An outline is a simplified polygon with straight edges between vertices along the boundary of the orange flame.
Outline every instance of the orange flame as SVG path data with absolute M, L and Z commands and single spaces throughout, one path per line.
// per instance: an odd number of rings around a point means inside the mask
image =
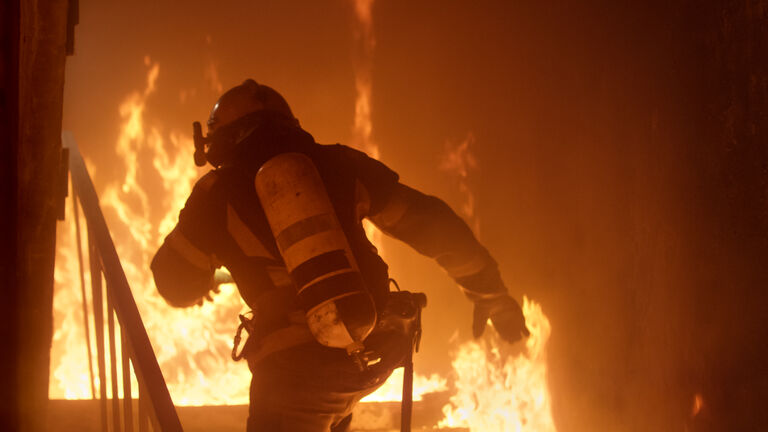
M 464 197 L 464 201 L 461 205 L 460 209 L 461 213 L 470 225 L 475 235 L 479 235 L 480 223 L 475 211 L 475 198 L 470 187 L 469 178 L 471 172 L 477 168 L 477 162 L 470 148 L 474 144 L 475 140 L 474 135 L 470 132 L 464 140 L 458 143 L 454 143 L 451 141 L 446 142 L 446 149 L 440 165 L 440 169 L 455 174 L 458 178 L 458 183 L 459 191 Z
M 696 417 L 701 412 L 704 407 L 704 401 L 703 396 L 699 393 L 698 393 L 694 395 L 694 397 L 691 412 L 691 417 Z
M 372 110 L 372 76 L 373 54 L 375 43 L 373 32 L 372 9 L 374 0 L 354 0 L 356 23 L 355 31 L 357 44 L 357 51 L 355 67 L 355 84 L 356 92 L 355 113 L 353 130 L 354 138 L 354 144 L 374 158 L 378 159 L 380 155 L 378 146 L 373 142 L 371 114 Z
M 54 295 L 54 332 L 51 355 L 52 363 L 51 371 L 49 393 L 49 398 L 92 398 L 86 346 L 83 327 L 82 300 L 78 289 L 80 282 L 78 278 L 79 271 L 77 253 L 75 247 L 76 236 L 74 223 L 66 223 L 66 229 L 57 229 L 57 247 L 54 277 L 55 288 Z M 67 205 L 65 217 L 68 222 L 73 220 L 72 207 Z M 85 286 L 90 286 L 90 274 L 85 274 Z M 83 253 L 86 267 L 88 262 L 87 247 Z M 80 232 L 85 245 L 85 232 Z M 90 301 L 90 290 L 86 290 L 86 295 Z M 95 344 L 92 344 L 92 352 L 95 352 Z M 67 287 L 66 291 L 59 287 Z
M 384 385 L 371 394 L 365 397 L 361 402 L 377 402 L 400 401 L 402 396 L 402 389 L 404 369 L 402 367 L 395 370 Z M 447 380 L 434 373 L 428 377 L 415 374 L 413 385 L 413 400 L 416 401 L 422 400 L 422 396 L 429 393 L 438 392 L 447 390 Z
M 220 79 L 217 64 L 213 58 L 209 56 L 207 65 L 205 71 L 204 76 L 208 81 L 211 89 L 217 94 L 223 94 L 223 86 Z M 213 43 L 211 36 L 207 34 L 206 39 L 206 46 L 211 50 Z
M 237 316 L 245 307 L 234 285 L 222 285 L 220 293 L 200 308 L 172 309 L 159 297 L 148 268 L 153 254 L 176 222 L 177 215 L 200 172 L 192 163 L 193 146 L 189 136 L 175 131 L 166 132 L 158 125 L 147 121 L 147 101 L 154 95 L 160 74 L 160 66 L 146 57 L 147 80 L 144 88 L 128 95 L 119 108 L 122 123 L 115 149 L 123 164 L 115 168 L 122 173 L 121 180 L 101 187 L 101 202 L 135 298 L 172 396 L 177 405 L 245 404 L 248 400 L 250 374 L 245 364 L 232 362 L 229 356 Z M 501 430 L 514 430 L 515 421 L 526 418 L 526 430 L 553 430 L 546 387 L 546 368 L 544 350 L 549 331 L 549 323 L 538 305 L 525 299 L 524 310 L 532 335 L 527 342 L 527 355 L 503 360 L 492 342 L 462 344 L 455 361 L 457 393 L 446 408 L 442 425 L 468 425 L 475 430 L 491 431 L 502 423 Z M 51 398 L 91 398 L 84 332 L 72 215 L 68 215 L 64 228 L 59 231 L 55 276 L 55 330 L 49 394 Z M 372 139 L 371 108 L 371 57 L 374 46 L 371 15 L 372 0 L 360 0 L 355 3 L 363 54 L 356 70 L 357 94 L 354 127 L 357 145 L 374 157 L 379 157 L 379 149 Z M 457 170 L 464 181 L 475 163 L 468 149 L 473 139 L 470 134 L 467 139 L 456 147 L 456 156 L 448 156 L 443 164 L 445 169 Z M 397 401 L 401 398 L 402 369 L 398 369 L 381 389 L 368 397 L 365 401 Z M 418 401 L 424 393 L 446 390 L 446 380 L 436 375 L 426 377 L 415 375 L 414 398 Z M 464 214 L 476 219 L 469 185 L 462 191 L 469 195 Z M 498 412 L 505 412 L 508 423 L 497 422 Z M 208 73 L 213 86 L 219 87 L 217 75 Z M 490 369 L 490 375 L 478 372 L 478 364 Z M 96 167 L 86 160 L 92 176 Z M 91 277 L 85 269 L 85 280 L 88 287 Z M 495 405 L 507 411 L 491 411 Z M 95 340 L 89 341 L 95 354 Z M 95 334 L 91 316 L 91 335 Z M 500 379 L 501 386 L 491 378 Z
M 380 155 L 379 146 L 372 140 L 372 122 L 371 118 L 372 106 L 372 74 L 373 54 L 375 43 L 373 32 L 372 9 L 374 0 L 353 0 L 356 21 L 355 32 L 356 45 L 355 66 L 355 84 L 356 94 L 352 144 L 373 158 L 379 159 Z M 363 223 L 368 238 L 382 251 L 381 244 L 381 233 L 366 219 Z
M 445 418 L 439 423 L 440 427 L 466 427 L 474 431 L 493 432 L 524 431 L 537 432 L 556 432 L 551 412 L 551 405 L 547 380 L 546 346 L 550 333 L 550 325 L 539 304 L 524 297 L 523 310 L 531 334 L 525 343 L 527 351 L 516 356 L 505 356 L 496 338 L 487 338 L 479 342 L 470 341 L 459 348 L 453 363 L 456 380 L 455 385 L 457 392 L 443 409 Z
M 145 109 L 147 100 L 154 94 L 160 70 L 159 65 L 147 59 L 147 80 L 145 89 L 129 94 L 120 106 L 121 130 L 115 149 L 123 163 L 124 175 L 120 181 L 105 185 L 101 194 L 101 205 L 113 234 L 116 246 L 172 397 L 177 405 L 245 404 L 248 400 L 250 375 L 244 363 L 234 364 L 229 357 L 233 332 L 237 325 L 236 317 L 245 307 L 233 283 L 222 285 L 220 293 L 200 308 L 184 309 L 170 309 L 158 295 L 148 268 L 150 260 L 165 236 L 175 226 L 177 215 L 200 172 L 191 164 L 193 148 L 189 137 L 177 132 L 164 136 L 158 127 L 147 125 Z M 51 398 L 86 398 L 91 397 L 78 288 L 77 258 L 72 237 L 74 232 L 72 216 L 66 218 L 67 230 L 60 230 L 56 266 L 55 307 L 56 311 L 55 338 L 52 354 L 52 376 L 49 394 Z M 399 371 L 379 392 L 369 396 L 369 400 L 400 400 L 403 371 Z M 445 381 L 435 376 L 427 378 L 416 376 L 415 381 L 416 396 L 445 386 Z M 151 185 L 146 184 L 143 169 L 149 169 L 160 178 L 160 193 L 148 194 Z M 141 157 L 147 154 L 151 155 L 151 169 Z M 90 287 L 90 276 L 86 268 L 86 285 Z M 92 351 L 96 352 L 95 341 L 91 339 Z M 88 163 L 92 176 L 95 167 Z
M 460 346 L 452 363 L 454 369 L 456 393 L 443 409 L 445 418 L 438 424 L 442 427 L 467 427 L 474 431 L 493 432 L 521 431 L 550 432 L 556 431 L 551 413 L 549 392 L 547 382 L 546 345 L 550 332 L 549 322 L 538 304 L 524 297 L 523 310 L 531 335 L 525 342 L 527 352 L 514 356 L 504 354 L 506 343 L 499 341 L 498 336 L 488 336 L 479 342 L 471 341 Z M 459 210 L 478 236 L 480 226 L 475 207 L 475 199 L 469 182 L 471 172 L 477 168 L 477 162 L 470 148 L 474 143 L 474 135 L 470 133 L 460 143 L 446 142 L 446 149 L 440 168 L 453 174 L 458 178 L 459 191 L 465 198 Z
M 115 244 L 143 320 L 173 399 L 179 405 L 226 404 L 247 403 L 250 374 L 245 363 L 234 364 L 229 357 L 233 333 L 237 326 L 237 315 L 245 307 L 234 285 L 223 285 L 212 301 L 199 308 L 172 309 L 159 297 L 149 270 L 150 260 L 165 236 L 175 226 L 177 215 L 200 172 L 192 163 L 193 145 L 189 136 L 175 131 L 164 134 L 158 126 L 146 124 L 146 102 L 154 93 L 160 71 L 159 65 L 146 58 L 148 69 L 146 87 L 127 96 L 119 108 L 122 124 L 115 150 L 122 162 L 123 175 L 120 181 L 105 185 L 100 194 L 102 207 L 114 238 Z M 61 231 L 56 263 L 55 310 L 56 328 L 52 359 L 51 398 L 80 398 L 91 397 L 80 309 L 76 261 L 72 240 Z

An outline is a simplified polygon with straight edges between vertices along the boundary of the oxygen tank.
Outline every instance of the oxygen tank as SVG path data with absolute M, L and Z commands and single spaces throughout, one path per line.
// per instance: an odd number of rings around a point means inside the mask
M 296 286 L 298 303 L 305 312 L 309 329 L 319 343 L 330 347 L 346 349 L 349 354 L 361 353 L 363 347 L 362 342 L 376 325 L 376 309 L 372 298 L 364 285 L 354 256 L 317 170 L 310 158 L 300 153 L 285 153 L 275 157 L 265 163 L 255 177 L 255 187 L 280 252 Z

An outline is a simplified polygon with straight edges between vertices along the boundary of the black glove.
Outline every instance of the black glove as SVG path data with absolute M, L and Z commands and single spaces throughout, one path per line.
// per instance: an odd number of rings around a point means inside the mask
M 524 316 L 520 305 L 511 297 L 505 294 L 492 299 L 486 299 L 475 302 L 473 321 L 473 334 L 475 338 L 481 337 L 487 324 L 487 320 L 490 318 L 494 327 L 501 338 L 507 342 L 512 343 L 516 342 L 524 337 L 528 337 L 530 333 L 526 326 Z

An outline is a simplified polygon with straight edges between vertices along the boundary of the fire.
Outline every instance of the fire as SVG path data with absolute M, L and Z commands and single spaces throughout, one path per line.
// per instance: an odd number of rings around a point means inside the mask
M 691 417 L 695 417 L 700 414 L 704 406 L 704 400 L 701 394 L 697 392 L 694 396 L 693 402 L 691 410 Z
M 400 401 L 402 396 L 402 389 L 404 369 L 402 367 L 394 370 L 392 374 L 384 385 L 371 394 L 362 399 L 362 402 L 377 402 Z M 447 380 L 434 373 L 428 377 L 415 374 L 413 386 L 413 400 L 417 401 L 421 400 L 424 394 L 445 391 L 447 390 Z
M 354 124 L 353 129 L 355 145 L 372 157 L 378 159 L 380 155 L 379 149 L 372 139 L 372 123 L 371 119 L 372 105 L 372 76 L 373 54 L 375 43 L 373 32 L 372 9 L 374 0 L 354 0 L 354 6 L 356 21 L 356 32 L 357 52 L 355 58 L 355 82 L 356 94 Z
M 475 199 L 469 183 L 470 172 L 477 168 L 477 162 L 470 148 L 474 144 L 475 140 L 474 136 L 470 131 L 465 139 L 458 143 L 447 141 L 445 146 L 446 150 L 440 164 L 440 169 L 453 174 L 458 178 L 458 190 L 464 197 L 464 201 L 460 207 L 460 211 L 472 228 L 475 235 L 479 235 L 479 220 L 475 212 Z
M 353 145 L 357 147 L 375 159 L 379 159 L 380 155 L 379 146 L 372 140 L 372 122 L 371 118 L 372 106 L 372 76 L 373 54 L 375 43 L 373 32 L 372 9 L 374 0 L 352 0 L 356 19 L 355 34 L 356 44 L 355 57 L 355 84 L 356 94 L 353 130 Z M 381 234 L 374 225 L 365 220 L 364 227 L 368 237 L 381 251 Z
M 525 344 L 526 351 L 515 356 L 506 355 L 504 346 L 494 337 L 488 337 L 478 342 L 472 341 L 461 345 L 452 363 L 456 377 L 456 394 L 450 398 L 450 403 L 443 408 L 445 418 L 439 423 L 439 427 L 465 427 L 473 431 L 492 432 L 496 431 L 503 432 L 516 431 L 545 432 L 556 431 L 552 416 L 547 379 L 546 344 L 550 334 L 550 325 L 539 304 L 524 297 L 523 309 L 527 325 L 531 333 Z
M 119 181 L 105 185 L 100 189 L 101 204 L 134 296 L 174 402 L 179 405 L 247 404 L 250 374 L 245 363 L 233 363 L 229 356 L 234 331 L 238 325 L 237 316 L 245 307 L 234 285 L 222 285 L 219 293 L 201 307 L 186 309 L 171 309 L 157 293 L 149 268 L 152 256 L 176 222 L 177 216 L 200 173 L 192 162 L 193 145 L 189 136 L 175 131 L 164 133 L 161 126 L 147 123 L 146 103 L 155 92 L 160 71 L 159 65 L 145 58 L 148 70 L 145 89 L 128 94 L 119 108 L 122 123 L 115 149 L 121 163 L 115 170 L 124 173 Z M 67 218 L 68 228 L 60 230 L 55 273 L 55 332 L 52 356 L 51 398 L 91 398 L 86 354 L 76 252 L 74 246 L 72 216 Z M 96 353 L 95 342 L 91 340 L 92 352 Z M 86 271 L 86 284 L 91 279 Z M 89 163 L 89 169 L 93 176 L 93 167 Z
M 178 213 L 200 172 L 192 164 L 193 145 L 189 136 L 173 131 L 165 136 L 158 125 L 147 124 L 146 102 L 155 92 L 160 71 L 159 65 L 146 58 L 145 63 L 148 69 L 145 89 L 128 95 L 118 109 L 123 123 L 115 148 L 125 173 L 119 181 L 105 185 L 100 193 L 102 207 L 113 235 L 118 252 L 174 402 L 179 405 L 247 404 L 250 375 L 244 363 L 233 363 L 229 356 L 233 332 L 237 325 L 237 316 L 245 307 L 233 283 L 222 285 L 219 293 L 201 307 L 181 310 L 169 308 L 157 293 L 149 269 L 151 259 L 164 237 L 175 225 Z M 52 357 L 51 398 L 83 399 L 91 397 L 78 274 L 72 215 L 67 214 L 65 229 L 59 230 L 59 245 L 57 250 L 55 295 L 56 329 Z M 368 397 L 368 401 L 401 400 L 402 368 L 381 389 Z M 416 375 L 414 384 L 415 396 L 445 388 L 445 380 L 434 375 L 428 378 Z M 91 287 L 86 254 L 85 285 Z M 146 177 L 159 177 L 159 185 L 148 184 Z M 90 342 L 95 357 L 95 343 L 93 336 Z M 97 168 L 88 163 L 92 175 Z M 87 244 L 87 237 L 83 234 L 83 245 Z M 160 190 L 150 193 L 152 186 Z M 110 386 L 105 382 L 110 397 Z
M 353 129 L 353 144 L 365 152 L 371 157 L 376 159 L 380 159 L 380 149 L 372 137 L 372 78 L 373 58 L 375 43 L 372 12 L 374 0 L 352 0 L 356 19 L 355 34 L 356 43 L 355 62 L 355 87 L 356 91 L 355 110 Z M 402 394 L 403 368 L 395 370 L 386 383 L 374 393 L 364 398 L 363 402 L 401 401 Z M 414 380 L 414 400 L 420 400 L 422 394 L 444 390 L 446 380 L 436 375 L 425 377 L 415 373 Z M 369 239 L 375 244 L 381 254 L 383 254 L 382 240 L 383 236 L 376 228 L 366 220 L 364 226 Z
M 54 278 L 56 289 L 54 293 L 54 334 L 51 354 L 52 366 L 59 365 L 55 369 L 51 367 L 50 388 L 50 398 L 88 398 L 92 397 L 86 346 L 84 336 L 82 306 L 82 300 L 79 289 L 80 285 L 77 253 L 75 247 L 75 225 L 69 222 L 64 229 L 59 229 L 57 235 L 57 252 Z M 73 217 L 71 205 L 66 210 L 66 221 L 72 221 Z M 84 264 L 88 264 L 87 247 L 84 251 Z M 86 273 L 85 278 L 86 286 L 90 286 L 90 277 Z M 95 344 L 92 344 L 92 352 L 95 352 Z M 67 286 L 66 290 L 58 289 Z M 90 293 L 89 288 L 86 293 Z
M 152 256 L 176 222 L 178 213 L 201 171 L 194 167 L 192 137 L 176 131 L 167 131 L 147 114 L 147 102 L 155 94 L 161 74 L 159 64 L 145 57 L 147 71 L 145 88 L 127 95 L 119 107 L 121 125 L 115 151 L 121 161 L 113 169 L 120 174 L 120 180 L 98 186 L 102 207 L 143 320 L 173 399 L 177 405 L 231 405 L 248 403 L 250 374 L 244 362 L 234 363 L 229 356 L 238 314 L 246 308 L 233 284 L 222 285 L 212 301 L 195 308 L 175 309 L 168 307 L 158 294 L 148 268 Z M 454 360 L 456 394 L 445 408 L 442 426 L 468 426 L 477 431 L 510 430 L 554 431 L 546 380 L 545 346 L 549 333 L 549 323 L 538 305 L 526 299 L 523 307 L 532 335 L 526 343 L 527 353 L 514 357 L 505 357 L 496 341 L 470 342 L 461 346 Z M 55 327 L 49 396 L 53 398 L 79 399 L 92 397 L 84 328 L 72 210 L 69 205 L 67 218 L 59 231 L 55 275 Z M 374 42 L 371 15 L 373 0 L 355 1 L 360 47 L 355 78 L 357 92 L 354 123 L 355 144 L 373 157 L 379 158 L 379 148 L 372 139 L 371 104 L 371 73 Z M 477 230 L 478 223 L 466 175 L 477 165 L 469 150 L 474 138 L 469 134 L 467 139 L 449 149 L 442 168 L 459 173 L 460 189 L 468 199 L 462 210 Z M 403 368 L 397 370 L 386 384 L 363 401 L 400 401 Z M 447 380 L 435 374 L 427 377 L 416 375 L 414 381 L 414 399 L 419 401 L 424 394 L 448 389 Z M 91 350 L 95 357 L 96 347 L 92 311 L 88 311 Z M 87 252 L 84 248 L 86 300 L 91 302 Z M 214 65 L 206 72 L 212 86 L 220 88 Z M 97 396 L 101 384 L 110 392 L 109 382 L 98 383 L 98 374 L 94 381 Z M 101 168 L 87 161 L 92 177 Z M 88 242 L 83 224 L 81 235 L 84 246 Z
M 455 393 L 443 409 L 444 419 L 439 423 L 439 427 L 464 427 L 473 431 L 492 432 L 524 431 L 537 432 L 556 432 L 552 417 L 547 379 L 546 344 L 550 334 L 550 325 L 539 304 L 524 297 L 523 312 L 531 335 L 525 342 L 525 352 L 515 355 L 509 354 L 510 347 L 494 334 L 478 341 L 470 341 L 460 346 L 454 356 L 452 363 L 455 379 Z M 470 148 L 475 142 L 474 136 L 470 131 L 465 139 L 457 143 L 448 140 L 440 168 L 457 177 L 459 193 L 464 197 L 459 209 L 477 236 L 480 228 L 474 195 L 470 186 L 471 174 L 477 167 L 477 161 Z

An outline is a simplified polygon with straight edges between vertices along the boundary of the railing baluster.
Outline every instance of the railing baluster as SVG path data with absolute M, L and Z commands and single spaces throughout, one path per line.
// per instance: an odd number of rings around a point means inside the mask
M 120 328 L 121 338 L 121 346 L 122 370 L 124 401 L 123 407 L 124 429 L 127 432 L 133 432 L 133 413 L 131 387 L 131 375 L 129 355 L 129 351 L 127 347 L 128 342 L 125 336 L 124 329 Z
M 120 431 L 120 405 L 118 391 L 117 358 L 116 351 L 115 323 L 114 320 L 114 311 L 110 293 L 110 286 L 107 282 L 107 299 L 108 321 L 108 331 L 110 347 L 109 351 L 110 357 L 110 366 L 112 398 L 112 409 L 113 431 Z
M 90 270 L 92 290 L 93 307 L 95 332 L 96 332 L 97 360 L 99 371 L 99 388 L 102 431 L 107 431 L 107 400 L 104 332 L 103 305 L 101 268 L 97 250 L 93 240 L 93 232 L 89 229 L 88 234 Z
M 159 414 L 155 411 L 153 409 L 149 414 L 150 423 L 151 425 L 151 429 L 154 431 L 163 431 L 162 427 L 160 425 L 159 420 L 157 414 Z
M 76 244 L 78 257 L 80 284 L 81 290 L 84 331 L 86 343 L 88 360 L 90 383 L 92 399 L 96 399 L 95 380 L 93 367 L 90 337 L 90 327 L 88 321 L 89 314 L 88 312 L 84 273 L 84 269 L 82 247 L 82 242 L 79 217 L 78 200 L 75 187 L 72 184 L 72 199 L 76 238 Z
M 147 399 L 145 395 L 145 387 L 139 379 L 139 387 L 138 418 L 139 432 L 148 432 L 149 426 L 148 422 L 148 418 L 146 408 Z
M 84 162 L 71 133 L 63 132 L 62 139 L 65 147 L 69 149 L 71 175 L 73 186 L 77 189 L 89 230 L 89 239 L 92 274 L 96 275 L 93 281 L 94 321 L 96 322 L 97 346 L 99 353 L 99 365 L 100 393 L 102 397 L 102 430 L 107 432 L 106 372 L 105 368 L 104 343 L 103 296 L 101 290 L 101 266 L 103 266 L 108 289 L 108 302 L 112 366 L 113 418 L 115 422 L 115 432 L 119 426 L 119 401 L 117 397 L 117 382 L 113 307 L 126 340 L 125 346 L 129 353 L 138 381 L 142 384 L 139 390 L 140 402 L 140 411 L 144 412 L 144 420 L 149 416 L 154 430 L 166 432 L 181 432 L 182 428 L 137 307 L 98 201 L 98 197 Z

